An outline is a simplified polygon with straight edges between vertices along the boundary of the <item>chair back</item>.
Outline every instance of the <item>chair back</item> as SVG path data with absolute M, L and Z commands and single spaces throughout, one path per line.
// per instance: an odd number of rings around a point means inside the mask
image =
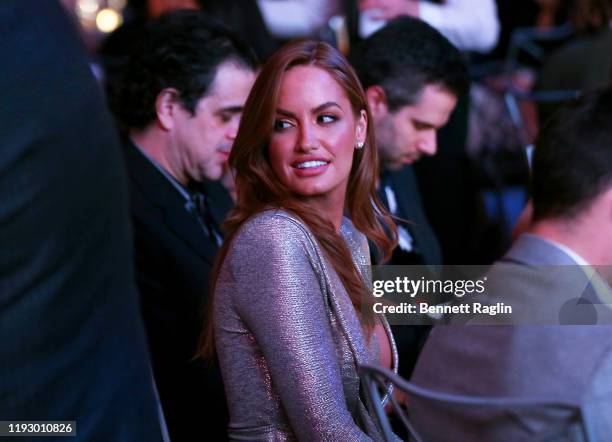
M 430 402 L 437 406 L 452 409 L 454 413 L 468 413 L 473 410 L 498 410 L 501 417 L 505 418 L 505 429 L 508 424 L 507 417 L 529 414 L 542 416 L 554 413 L 562 417 L 528 440 L 536 442 L 555 441 L 596 441 L 591 438 L 580 407 L 573 403 L 566 402 L 503 397 L 481 397 L 444 393 L 421 387 L 404 379 L 387 369 L 371 365 L 361 365 L 360 373 L 368 403 L 373 411 L 387 442 L 396 440 L 390 421 L 389 416 L 381 402 L 381 396 L 391 383 L 395 391 L 406 393 L 406 403 L 410 404 L 416 400 Z M 390 398 L 392 411 L 404 427 L 411 440 L 417 442 L 429 441 L 430 437 L 426 438 L 420 433 L 423 429 L 416 426 L 410 415 L 410 406 L 399 402 L 395 395 Z M 445 433 L 444 414 L 439 414 L 439 435 Z M 494 417 L 484 425 L 497 425 L 498 421 Z M 435 430 L 427 427 L 427 433 L 431 435 Z

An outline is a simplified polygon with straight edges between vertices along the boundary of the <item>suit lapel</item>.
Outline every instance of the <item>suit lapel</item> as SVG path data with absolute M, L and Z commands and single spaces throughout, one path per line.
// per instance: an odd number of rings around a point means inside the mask
M 409 230 L 419 248 L 424 260 L 425 264 L 441 264 L 441 258 L 435 238 L 435 234 L 431 230 L 422 207 L 421 199 L 418 190 L 418 186 L 411 166 L 407 165 L 398 172 L 391 173 L 389 182 L 395 194 L 398 207 L 398 216 L 409 221 Z M 432 237 L 434 241 L 432 244 Z
M 217 248 L 204 233 L 196 218 L 185 209 L 185 201 L 183 197 L 173 186 L 151 163 L 138 149 L 132 142 L 126 141 L 126 156 L 130 178 L 146 198 L 161 210 L 161 220 L 177 238 L 191 248 L 194 252 L 211 265 L 214 263 Z
M 189 246 L 202 258 L 213 265 L 218 248 L 209 240 L 194 216 L 187 212 L 183 206 L 173 207 L 173 205 L 168 205 L 163 208 L 164 212 L 164 221 L 168 227 L 176 237 L 184 242 Z
M 220 181 L 203 181 L 199 186 L 201 190 L 209 200 L 209 204 L 212 217 L 217 227 L 221 232 L 220 228 L 234 204 L 228 192 Z
M 416 184 L 413 173 L 410 166 L 406 166 L 401 170 L 390 174 L 389 182 L 393 189 L 397 201 L 399 212 L 403 215 L 409 218 L 411 222 L 416 216 L 417 208 L 420 207 L 420 199 L 416 188 L 414 187 Z

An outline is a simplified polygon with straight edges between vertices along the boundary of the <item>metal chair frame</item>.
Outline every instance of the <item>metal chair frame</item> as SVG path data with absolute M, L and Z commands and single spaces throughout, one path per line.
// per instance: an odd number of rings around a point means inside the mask
M 387 414 L 381 402 L 381 388 L 383 392 L 390 383 L 397 389 L 409 395 L 443 403 L 470 406 L 491 407 L 505 409 L 554 408 L 572 411 L 571 419 L 561 425 L 553 427 L 545 434 L 541 435 L 537 440 L 542 442 L 547 441 L 553 441 L 566 429 L 568 424 L 579 423 L 585 441 L 591 441 L 589 434 L 592 434 L 584 420 L 581 408 L 574 403 L 542 400 L 538 401 L 529 399 L 494 397 L 480 397 L 460 395 L 438 392 L 421 387 L 404 379 L 387 369 L 378 366 L 368 365 L 362 365 L 359 370 L 366 394 L 367 401 L 372 408 L 382 430 L 384 438 L 388 442 L 396 440 Z M 416 442 L 424 442 L 409 418 L 407 410 L 392 396 L 390 400 L 393 410 L 407 430 L 412 440 Z

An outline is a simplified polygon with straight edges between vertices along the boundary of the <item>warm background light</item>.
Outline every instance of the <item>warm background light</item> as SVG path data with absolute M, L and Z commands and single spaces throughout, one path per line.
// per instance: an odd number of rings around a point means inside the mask
M 98 13 L 96 17 L 96 26 L 100 31 L 105 33 L 109 33 L 113 31 L 121 25 L 122 19 L 121 15 L 117 13 L 114 9 L 106 8 Z

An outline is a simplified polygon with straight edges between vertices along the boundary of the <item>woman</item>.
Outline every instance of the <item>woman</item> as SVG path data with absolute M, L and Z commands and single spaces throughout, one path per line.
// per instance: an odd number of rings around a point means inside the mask
M 214 285 L 213 318 L 205 335 L 202 353 L 209 356 L 213 351 L 213 331 L 230 409 L 229 435 L 231 440 L 378 440 L 381 436 L 361 398 L 357 364 L 379 360 L 397 371 L 397 357 L 390 329 L 383 317 L 363 314 L 362 297 L 367 291 L 360 267 L 370 264 L 366 235 L 388 255 L 394 243 L 378 220 L 394 226 L 375 196 L 376 152 L 366 99 L 355 74 L 345 59 L 329 45 L 310 41 L 297 41 L 286 46 L 273 55 L 260 74 L 246 102 L 239 131 L 229 161 L 236 173 L 237 205 L 226 224 L 230 235 L 221 251 Z M 347 211 L 353 222 L 342 216 Z

